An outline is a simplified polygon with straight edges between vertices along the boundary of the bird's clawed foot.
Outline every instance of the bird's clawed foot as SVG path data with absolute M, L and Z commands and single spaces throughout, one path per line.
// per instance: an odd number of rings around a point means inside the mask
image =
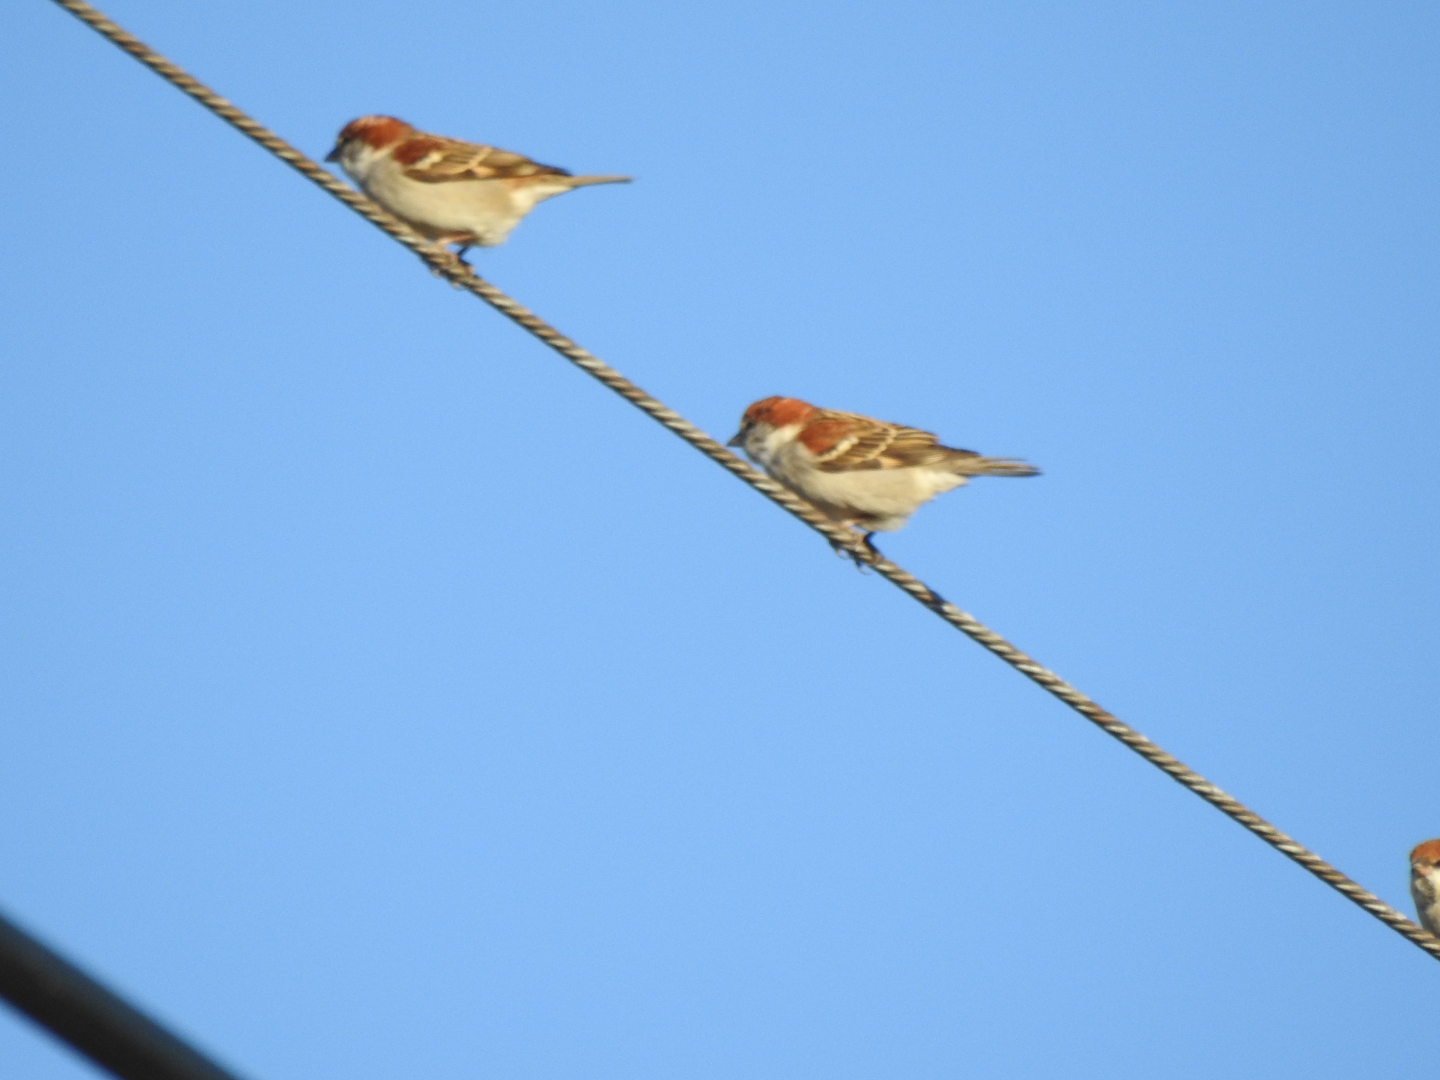
M 863 572 L 884 557 L 871 541 L 874 532 L 868 532 L 861 535 L 857 534 L 863 549 L 856 546 L 853 542 L 849 543 L 834 539 L 830 540 L 832 548 L 837 555 L 852 560 L 857 569 Z
M 464 258 L 465 252 L 473 245 L 458 237 L 441 237 L 433 241 L 432 249 L 439 256 L 443 257 L 443 262 L 450 263 L 449 267 L 440 266 L 437 261 L 431 261 L 430 268 L 434 276 L 449 279 L 454 287 L 461 287 L 453 279 L 456 273 L 465 276 L 474 276 L 476 272 L 472 265 Z M 457 242 L 461 245 L 457 251 L 453 251 L 446 245 Z

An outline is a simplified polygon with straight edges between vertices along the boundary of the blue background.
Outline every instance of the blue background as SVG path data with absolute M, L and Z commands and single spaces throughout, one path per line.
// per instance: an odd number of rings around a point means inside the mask
M 1356 1077 L 1432 1073 L 1440 966 L 977 648 L 464 293 L 58 9 L 37 0 L 2 12 L 7 256 L 3 261 L 4 726 L 0 730 L 0 906 L 253 1080 L 544 1078 Z M 484 274 L 713 434 L 728 438 L 747 402 L 777 392 L 932 429 L 952 444 L 1038 462 L 1042 479 L 980 482 L 924 508 L 886 552 L 1405 912 L 1408 847 L 1440 832 L 1437 693 L 1437 9 L 1424 3 L 758 3 L 113 3 L 106 13 L 317 158 L 348 118 L 377 111 L 577 170 L 638 177 L 545 203 L 502 248 L 473 254 Z M 0 1072 L 38 1080 L 94 1075 L 26 1021 L 0 1015 Z

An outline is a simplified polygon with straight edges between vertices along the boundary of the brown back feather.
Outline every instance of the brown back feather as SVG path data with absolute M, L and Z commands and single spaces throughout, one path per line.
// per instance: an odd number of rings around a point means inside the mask
M 975 458 L 980 456 L 972 451 L 949 448 L 941 445 L 936 435 L 919 429 L 877 421 L 856 414 L 823 409 L 818 420 L 812 427 L 834 424 L 833 435 L 848 434 L 830 450 L 817 455 L 817 466 L 824 471 L 838 471 L 854 469 L 888 469 L 932 465 L 961 458 Z
M 516 178 L 544 175 L 570 176 L 567 170 L 540 164 L 521 154 L 479 144 L 455 142 L 420 136 L 399 146 L 394 153 L 397 161 L 410 166 L 404 174 L 414 180 L 430 183 Z

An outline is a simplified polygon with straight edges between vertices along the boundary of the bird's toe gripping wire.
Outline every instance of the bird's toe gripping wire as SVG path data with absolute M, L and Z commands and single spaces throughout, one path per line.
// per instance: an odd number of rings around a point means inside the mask
M 872 565 L 885 557 L 871 541 L 874 532 L 863 533 L 852 532 L 853 536 L 860 541 L 860 546 L 837 539 L 827 538 L 837 556 L 850 559 L 858 570 L 864 572 Z

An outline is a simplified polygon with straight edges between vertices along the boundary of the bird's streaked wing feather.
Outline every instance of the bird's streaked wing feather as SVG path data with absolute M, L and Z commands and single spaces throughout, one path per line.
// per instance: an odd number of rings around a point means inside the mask
M 839 437 L 832 447 L 816 455 L 818 468 L 824 471 L 840 471 L 860 469 L 888 469 L 932 465 L 959 457 L 979 457 L 974 452 L 941 446 L 936 435 L 919 429 L 879 421 L 856 414 L 823 409 L 816 422 L 825 425 L 834 424 L 834 434 Z
M 419 182 L 434 183 L 515 178 L 543 175 L 569 176 L 570 172 L 559 168 L 540 164 L 523 155 L 494 147 L 429 136 L 417 136 L 398 147 L 395 152 L 396 160 L 408 167 L 404 175 Z

